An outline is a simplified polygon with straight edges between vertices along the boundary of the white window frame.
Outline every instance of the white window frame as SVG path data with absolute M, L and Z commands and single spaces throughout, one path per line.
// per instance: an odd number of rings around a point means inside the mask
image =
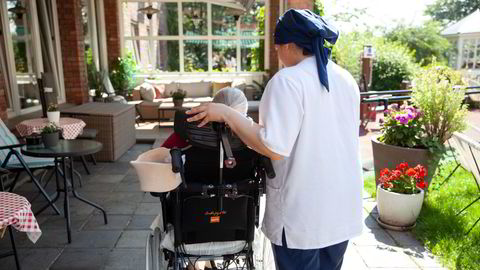
M 18 82 L 18 78 L 34 75 L 31 65 L 35 65 L 35 74 L 36 78 L 40 77 L 43 71 L 43 61 L 40 43 L 40 37 L 39 22 L 37 14 L 37 8 L 36 1 L 32 0 L 26 0 L 28 3 L 28 12 L 31 16 L 31 27 L 25 37 L 15 38 L 17 40 L 26 40 L 31 39 L 33 47 L 31 50 L 34 55 L 32 59 L 34 59 L 33 63 L 28 63 L 29 69 L 29 73 L 16 73 L 15 62 L 13 47 L 13 43 L 14 39 L 9 31 L 4 31 L 4 40 L 0 40 L 4 45 L 6 52 L 7 59 L 4 59 L 9 71 L 4 77 L 9 81 L 10 89 L 5 89 L 10 106 L 7 110 L 8 118 L 30 113 L 37 111 L 41 109 L 40 105 L 22 109 L 20 104 Z M 58 60 L 60 88 L 57 98 L 59 103 L 65 102 L 65 98 L 62 57 L 61 56 L 60 38 L 58 20 L 57 5 L 56 0 L 52 0 L 52 13 L 54 25 L 55 41 L 55 46 L 56 60 Z M 8 7 L 6 1 L 0 1 L 0 13 L 2 29 L 10 29 L 8 14 Z M 27 53 L 31 52 L 27 49 Z
M 233 7 L 228 3 L 224 3 L 210 0 L 179 0 L 175 1 L 169 0 L 117 0 L 121 46 L 121 55 L 125 56 L 125 42 L 129 41 L 138 40 L 159 41 L 157 40 L 179 41 L 179 72 L 169 72 L 167 71 L 160 73 L 168 76 L 173 75 L 191 74 L 200 75 L 243 74 L 253 74 L 257 75 L 264 74 L 269 68 L 269 38 L 270 40 L 268 19 L 270 12 L 270 0 L 265 0 L 265 36 L 240 36 L 240 20 L 237 21 L 237 34 L 233 36 L 216 36 L 212 35 L 212 4 L 227 7 Z M 123 3 L 129 2 L 146 2 L 147 4 L 151 2 L 162 2 L 177 3 L 178 15 L 178 36 L 153 36 L 125 37 L 124 32 Z M 207 3 L 207 24 L 208 30 L 207 35 L 199 36 L 185 36 L 183 33 L 183 22 L 182 3 L 184 2 L 188 3 L 195 2 Z M 212 67 L 212 61 L 213 49 L 212 40 L 236 40 L 237 44 L 236 61 L 237 61 L 236 72 L 213 72 Z M 184 40 L 208 40 L 208 70 L 204 72 L 186 72 L 184 68 Z M 241 71 L 241 40 L 264 40 L 264 71 L 255 72 L 247 71 Z M 139 75 L 149 75 L 147 74 L 136 74 Z

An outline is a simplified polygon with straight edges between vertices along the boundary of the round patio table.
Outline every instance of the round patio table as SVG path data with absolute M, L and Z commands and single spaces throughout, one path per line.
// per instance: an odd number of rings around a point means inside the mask
M 62 135 L 64 139 L 74 139 L 83 132 L 83 129 L 86 125 L 84 121 L 80 119 L 65 117 L 61 117 L 59 121 L 59 126 L 62 131 Z M 36 118 L 34 119 L 25 120 L 15 126 L 17 130 L 22 137 L 28 136 L 34 133 L 41 133 L 42 129 L 49 124 L 48 118 Z
M 75 188 L 74 182 L 73 180 L 74 168 L 73 158 L 93 154 L 100 151 L 103 147 L 102 143 L 91 140 L 84 140 L 78 139 L 76 140 L 60 140 L 57 146 L 46 148 L 42 146 L 27 146 L 27 148 L 21 150 L 24 155 L 35 157 L 41 157 L 54 158 L 56 181 L 56 193 L 53 202 L 55 202 L 59 197 L 62 191 L 64 194 L 64 210 L 66 221 L 68 243 L 71 243 L 71 225 L 68 193 L 71 192 L 75 198 L 100 210 L 103 214 L 105 224 L 107 224 L 107 216 L 105 211 L 101 206 L 86 199 L 79 195 Z M 63 186 L 60 185 L 60 175 L 63 174 Z M 38 211 L 42 211 L 48 207 L 47 205 Z M 62 165 L 62 174 L 59 169 L 59 165 Z M 67 162 L 69 169 L 67 172 Z

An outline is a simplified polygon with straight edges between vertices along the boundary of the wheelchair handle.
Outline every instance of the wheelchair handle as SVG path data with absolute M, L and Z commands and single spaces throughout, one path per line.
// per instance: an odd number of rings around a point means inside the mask
M 170 151 L 170 154 L 172 158 L 172 171 L 175 173 L 180 173 L 182 170 L 183 165 L 182 158 L 182 154 L 180 149 L 176 148 L 172 148 Z
M 271 178 L 275 178 L 276 174 L 271 161 L 270 158 L 264 157 L 265 156 L 261 157 L 261 162 L 264 168 L 268 178 L 273 179 Z

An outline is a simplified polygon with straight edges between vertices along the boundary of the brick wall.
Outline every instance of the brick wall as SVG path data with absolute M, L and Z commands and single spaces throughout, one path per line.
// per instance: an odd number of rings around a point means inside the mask
M 279 12 L 279 8 L 280 8 L 279 4 L 281 0 L 270 0 L 270 4 L 269 27 L 271 33 L 266 33 L 270 35 L 270 40 L 269 63 L 269 72 L 270 76 L 272 76 L 278 71 L 279 67 L 279 62 L 277 54 L 275 50 L 275 46 L 274 41 L 273 34 L 275 30 L 276 23 L 280 15 Z
M 313 0 L 288 0 L 287 6 L 288 4 L 288 9 L 307 9 L 312 10 L 313 8 Z M 286 8 L 285 10 L 287 10 Z
M 108 62 L 111 66 L 112 61 L 121 56 L 121 47 L 120 41 L 121 43 L 119 27 L 120 20 L 119 22 L 118 5 L 117 7 L 118 1 L 116 0 L 104 0 L 105 22 L 106 28 L 106 32 L 108 56 Z
M 68 103 L 81 104 L 88 101 L 88 81 L 85 62 L 84 42 L 83 27 L 81 9 L 81 0 L 63 0 L 61 1 L 57 1 L 58 11 L 58 17 L 60 28 L 60 35 L 65 87 L 66 97 Z

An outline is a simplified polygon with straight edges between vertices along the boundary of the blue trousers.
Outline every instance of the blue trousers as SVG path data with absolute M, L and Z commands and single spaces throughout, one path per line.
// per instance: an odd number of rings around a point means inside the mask
M 343 262 L 343 258 L 349 241 L 347 241 L 323 248 L 305 250 L 288 248 L 285 236 L 285 232 L 283 232 L 282 239 L 282 246 L 272 245 L 273 252 L 277 270 L 340 270 Z

